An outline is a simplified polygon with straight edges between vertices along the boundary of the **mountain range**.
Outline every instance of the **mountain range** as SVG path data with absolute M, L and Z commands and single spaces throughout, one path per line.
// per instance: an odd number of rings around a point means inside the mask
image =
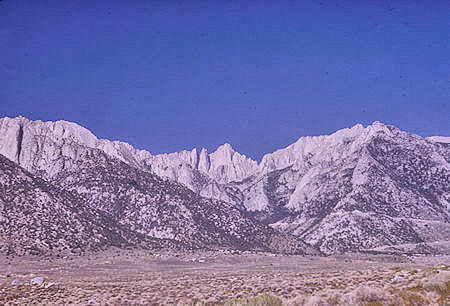
M 12 118 L 0 118 L 0 232 L 0 249 L 10 253 L 49 252 L 55 249 L 94 249 L 112 246 L 138 246 L 150 248 L 223 248 L 309 254 L 329 254 L 352 251 L 371 252 L 388 247 L 415 246 L 417 252 L 437 253 L 435 246 L 450 241 L 450 137 L 425 138 L 399 130 L 395 127 L 376 122 L 366 127 L 359 124 L 325 136 L 303 137 L 290 146 L 265 155 L 259 163 L 237 152 L 227 143 L 210 153 L 205 149 L 155 155 L 122 142 L 99 139 L 88 130 L 74 123 L 63 121 L 50 122 L 32 121 L 22 117 Z

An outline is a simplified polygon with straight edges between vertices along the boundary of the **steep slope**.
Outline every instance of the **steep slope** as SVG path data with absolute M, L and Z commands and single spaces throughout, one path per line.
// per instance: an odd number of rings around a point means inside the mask
M 47 122 L 29 120 L 23 117 L 11 118 L 5 117 L 0 119 L 0 153 L 33 173 L 35 173 L 43 169 L 43 173 L 47 178 L 51 178 L 56 174 L 63 169 L 70 169 L 72 165 L 73 160 L 77 158 L 76 145 L 80 145 L 101 150 L 110 156 L 125 162 L 133 166 L 146 167 L 146 161 L 152 156 L 148 151 L 134 149 L 131 145 L 122 142 L 99 139 L 88 130 L 74 123 L 65 121 Z
M 169 165 L 173 168 L 179 167 L 181 163 L 191 169 L 200 171 L 205 174 L 210 178 L 219 183 L 225 183 L 242 180 L 257 170 L 257 162 L 252 160 L 241 154 L 234 151 L 230 144 L 226 143 L 217 148 L 215 152 L 208 154 L 206 149 L 202 149 L 199 154 L 196 148 L 191 151 L 184 151 L 167 154 L 163 154 L 154 156 L 151 162 L 152 168 L 154 172 L 160 175 L 169 176 L 164 170 Z M 173 164 L 177 162 L 179 164 Z
M 446 144 L 437 144 L 377 122 L 366 128 L 358 124 L 350 129 L 345 129 L 329 136 L 305 137 L 287 148 L 265 156 L 259 166 L 259 174 L 242 185 L 241 189 L 245 194 L 245 207 L 254 213 L 260 219 L 272 223 L 273 227 L 298 236 L 328 253 L 352 250 L 361 250 L 380 246 L 450 239 L 450 214 L 449 210 L 450 192 L 450 147 Z
M 238 190 L 224 184 L 230 181 L 239 181 L 257 170 L 256 162 L 234 151 L 229 144 L 222 145 L 215 152 L 208 154 L 205 148 L 198 152 L 195 148 L 191 151 L 184 151 L 167 154 L 153 155 L 144 150 L 138 150 L 123 142 L 99 139 L 88 130 L 74 123 L 63 121 L 50 122 L 32 121 L 23 117 L 11 118 L 5 117 L 0 119 L 0 153 L 32 172 L 37 173 L 42 170 L 42 175 L 50 179 L 59 171 L 71 169 L 73 159 L 77 158 L 76 145 L 80 145 L 101 150 L 109 156 L 116 158 L 132 166 L 179 182 L 203 196 L 219 199 L 229 202 L 237 203 L 241 199 L 235 199 Z
M 74 193 L 65 191 L 34 176 L 0 154 L 0 253 L 24 255 L 29 254 L 55 254 L 69 252 L 77 252 L 102 249 L 111 246 L 123 247 L 137 245 L 148 248 L 157 248 L 174 246 L 174 243 L 149 238 L 117 225 L 112 219 L 87 205 L 82 197 Z
M 157 155 L 135 149 L 124 143 L 99 140 L 88 131 L 72 123 L 30 121 L 21 117 L 0 119 L 0 153 L 18 161 L 27 169 L 48 179 L 60 179 L 61 173 L 77 173 L 79 167 L 73 163 L 84 156 L 79 152 L 78 147 L 97 149 L 104 153 L 146 173 L 151 172 L 181 183 L 199 195 L 224 201 L 225 207 L 232 207 L 228 203 L 276 229 L 298 236 L 328 253 L 352 250 L 365 250 L 387 245 L 408 244 L 450 240 L 449 220 L 450 200 L 450 148 L 446 137 L 431 137 L 427 139 L 400 131 L 395 127 L 376 122 L 366 127 L 359 124 L 326 136 L 303 137 L 288 147 L 266 155 L 259 164 L 234 151 L 227 143 L 209 155 L 205 149 Z
M 83 195 L 91 205 L 106 212 L 121 225 L 146 236 L 171 239 L 199 248 L 229 248 L 247 250 L 257 249 L 275 252 L 304 253 L 317 253 L 312 248 L 298 240 L 286 235 L 281 235 L 271 228 L 245 216 L 244 213 L 231 204 L 217 200 L 204 198 L 178 183 L 171 180 L 161 178 L 151 173 L 140 170 L 107 155 L 99 150 L 86 148 L 84 152 L 80 154 L 70 170 L 63 170 L 52 180 L 67 189 L 75 191 Z
M 117 224 L 143 236 L 168 239 L 197 248 L 228 248 L 254 250 L 255 249 L 278 252 L 303 253 L 318 253 L 297 238 L 281 234 L 269 227 L 248 217 L 233 205 L 225 202 L 204 198 L 182 185 L 171 180 L 161 178 L 149 172 L 149 167 L 143 167 L 145 171 L 131 165 L 143 162 L 134 157 L 131 162 L 125 162 L 114 154 L 107 154 L 101 146 L 97 149 L 98 141 L 90 133 L 64 122 L 50 123 L 32 122 L 22 118 L 16 118 L 0 127 L 12 133 L 2 133 L 17 143 L 3 141 L 11 146 L 2 146 L 3 152 L 8 153 L 10 158 L 16 157 L 17 161 L 31 172 L 66 190 L 79 195 L 92 207 L 105 213 Z M 18 150 L 6 150 L 12 146 Z M 128 156 L 122 152 L 121 156 Z

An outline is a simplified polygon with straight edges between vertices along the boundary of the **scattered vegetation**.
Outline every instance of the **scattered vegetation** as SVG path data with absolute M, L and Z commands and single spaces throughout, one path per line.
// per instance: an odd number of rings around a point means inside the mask
M 144 252 L 132 256 L 127 252 L 118 258 L 93 256 L 89 259 L 77 257 L 68 266 L 66 258 L 46 262 L 26 261 L 19 265 L 17 259 L 10 265 L 0 259 L 0 271 L 8 271 L 0 274 L 0 304 L 85 304 L 89 301 L 95 301 L 99 304 L 118 305 L 139 304 L 163 304 L 191 306 L 211 306 L 215 305 L 238 306 L 282 306 L 317 306 L 350 305 L 360 306 L 409 305 L 450 305 L 450 272 L 445 265 L 430 264 L 427 259 L 426 263 L 420 267 L 411 266 L 399 269 L 382 266 L 350 270 L 335 268 L 328 270 L 321 270 L 325 263 L 329 264 L 330 259 L 322 259 L 322 263 L 312 262 L 307 258 L 295 258 L 294 264 L 301 263 L 320 268 L 319 272 L 279 271 L 268 270 L 254 271 L 231 270 L 210 272 L 180 270 L 172 275 L 162 272 L 136 274 L 136 270 L 127 270 L 130 263 L 135 262 L 133 267 L 142 267 L 147 262 L 160 262 L 160 256 L 150 256 Z M 72 279 L 74 274 L 79 275 L 80 267 L 85 267 L 83 278 L 74 282 L 68 281 L 62 283 L 50 278 L 41 285 L 32 285 L 31 280 L 36 277 L 36 263 L 41 267 L 58 267 L 55 271 L 66 279 Z M 92 276 L 91 264 L 100 265 L 104 267 L 106 273 Z M 113 267 L 121 273 L 121 277 L 116 279 L 105 278 Z M 192 262 L 191 258 L 199 258 L 198 255 L 185 254 L 182 262 Z M 211 262 L 216 255 L 204 253 L 202 257 Z M 263 259 L 269 262 L 274 260 L 271 256 Z M 56 285 L 46 286 L 55 281 Z M 49 269 L 39 269 L 40 273 Z M 289 260 L 283 257 L 276 260 Z
M 283 304 L 282 300 L 278 297 L 272 295 L 266 294 L 264 294 L 259 296 L 253 297 L 249 297 L 247 296 L 239 298 L 235 298 L 229 301 L 224 304 L 226 306 L 282 306 Z

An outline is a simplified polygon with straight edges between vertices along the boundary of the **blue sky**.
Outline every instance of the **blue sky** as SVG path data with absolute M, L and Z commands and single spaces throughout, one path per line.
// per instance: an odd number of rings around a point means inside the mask
M 122 140 L 155 153 L 169 152 L 205 146 L 210 152 L 225 141 L 231 143 L 235 149 L 257 159 L 266 153 L 290 144 L 301 136 L 325 134 L 359 123 L 367 124 L 376 120 L 395 125 L 402 129 L 425 136 L 450 134 L 450 1 L 161 1 L 46 1 L 2 0 L 0 7 L 0 117 L 22 115 L 32 119 L 74 121 L 90 129 L 99 137 Z

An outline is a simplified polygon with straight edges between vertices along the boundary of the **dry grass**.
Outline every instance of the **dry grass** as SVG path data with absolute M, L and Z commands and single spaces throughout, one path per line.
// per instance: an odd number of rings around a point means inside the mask
M 253 297 L 246 296 L 238 298 L 234 298 L 224 304 L 224 306 L 281 306 L 283 305 L 283 301 L 278 297 L 272 295 L 266 294 L 264 294 L 259 296 Z
M 71 261 L 51 262 L 18 262 L 2 266 L 0 259 L 0 274 L 0 305 L 16 304 L 21 305 L 27 304 L 44 305 L 79 304 L 87 305 L 90 300 L 103 305 L 157 305 L 161 304 L 206 306 L 217 305 L 296 305 L 317 306 L 340 305 L 429 305 L 434 304 L 449 305 L 450 275 L 447 266 L 435 263 L 429 264 L 405 264 L 400 268 L 397 263 L 376 262 L 374 257 L 367 261 L 361 260 L 354 260 L 352 265 L 345 264 L 342 259 L 329 258 L 280 257 L 256 255 L 247 258 L 237 257 L 225 257 L 219 260 L 214 257 L 206 258 L 209 263 L 204 265 L 187 261 L 180 262 L 170 257 L 164 260 L 140 256 L 133 258 L 128 256 L 116 259 L 100 257 L 88 262 L 82 258 Z M 30 286 L 29 281 L 36 276 L 43 276 L 46 280 L 44 286 Z M 45 284 L 55 281 L 56 285 L 45 289 Z M 13 285 L 12 281 L 17 281 L 23 285 Z

